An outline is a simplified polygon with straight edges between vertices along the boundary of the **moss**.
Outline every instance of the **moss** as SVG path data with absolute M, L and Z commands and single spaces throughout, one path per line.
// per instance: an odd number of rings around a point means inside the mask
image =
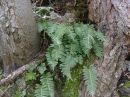
M 80 83 L 81 75 L 82 71 L 82 67 L 81 69 L 82 66 L 77 66 L 77 67 L 73 69 L 71 73 L 72 79 L 66 80 L 65 85 L 62 90 L 62 97 L 78 97 L 79 94 L 78 91 Z
M 130 81 L 127 81 L 125 82 L 123 87 L 128 88 L 130 87 Z

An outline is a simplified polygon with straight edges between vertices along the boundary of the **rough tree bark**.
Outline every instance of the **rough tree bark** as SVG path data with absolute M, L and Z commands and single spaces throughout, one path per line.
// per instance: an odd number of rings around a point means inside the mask
M 0 65 L 4 70 L 4 72 L 5 76 L 6 76 L 18 67 L 21 66 L 26 63 L 33 58 L 34 55 L 38 52 L 39 48 L 39 36 L 37 32 L 37 27 L 36 29 L 35 21 L 33 17 L 30 0 L 0 0 L 0 58 L 1 60 Z
M 119 97 L 119 96 L 116 89 L 117 83 L 118 80 L 124 67 L 124 63 L 127 53 L 127 46 L 126 48 L 127 42 L 126 44 L 127 38 L 130 34 L 129 30 L 130 24 L 130 0 L 88 0 L 88 12 L 89 10 L 88 16 L 89 20 L 96 24 L 98 29 L 99 29 L 106 34 L 105 35 L 108 37 L 108 41 L 105 43 L 104 44 L 104 57 L 102 61 L 101 61 L 96 65 L 97 69 L 98 80 L 97 83 L 97 89 L 96 93 L 94 97 Z M 81 93 L 80 97 L 90 97 L 87 92 L 83 82 L 81 85 Z

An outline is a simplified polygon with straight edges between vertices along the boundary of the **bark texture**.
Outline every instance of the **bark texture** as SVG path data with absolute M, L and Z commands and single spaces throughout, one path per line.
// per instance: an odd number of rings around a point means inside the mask
M 88 0 L 88 16 L 89 20 L 97 25 L 97 28 L 104 32 L 108 39 L 108 41 L 104 43 L 104 57 L 102 61 L 101 61 L 96 65 L 98 78 L 97 85 L 97 89 L 96 93 L 94 97 L 119 97 L 119 95 L 117 94 L 116 85 L 117 87 L 117 82 L 120 76 L 122 71 L 124 68 L 124 62 L 128 51 L 126 46 L 129 45 L 125 42 L 127 41 L 127 37 L 130 35 L 129 31 L 130 23 L 130 0 Z M 84 86 L 84 82 L 82 82 L 81 85 L 81 92 L 79 97 L 91 97 L 87 92 L 85 87 Z
M 33 58 L 34 55 L 38 52 L 39 48 L 39 36 L 37 32 L 37 27 L 36 29 L 35 21 L 33 17 L 30 0 L 0 0 L 0 58 L 1 60 L 0 65 L 3 69 L 4 67 L 4 72 L 5 76 L 6 76 L 18 67 L 24 65 L 22 64 L 26 64 L 29 60 Z

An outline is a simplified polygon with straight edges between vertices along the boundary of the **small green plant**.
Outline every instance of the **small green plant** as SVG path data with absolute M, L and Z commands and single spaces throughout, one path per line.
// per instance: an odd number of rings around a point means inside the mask
M 29 81 L 36 80 L 37 75 L 36 74 L 34 71 L 35 67 L 31 65 L 30 65 L 29 69 L 25 74 L 24 79 L 25 77 L 25 81 Z
M 66 76 L 68 80 L 73 80 L 71 76 L 71 72 L 73 68 L 74 68 L 78 65 L 84 67 L 83 72 L 85 82 L 88 90 L 91 96 L 92 94 L 92 97 L 95 93 L 96 89 L 96 81 L 97 79 L 96 74 L 96 70 L 93 64 L 94 59 L 97 58 L 102 58 L 103 53 L 102 44 L 105 40 L 105 39 L 104 35 L 100 32 L 99 31 L 95 31 L 94 27 L 92 25 L 79 23 L 55 23 L 50 21 L 46 21 L 40 20 L 38 23 L 39 30 L 42 31 L 46 32 L 47 34 L 51 39 L 51 43 L 46 53 L 46 56 L 47 62 L 52 72 L 54 72 L 57 66 L 59 66 L 64 77 L 65 76 Z
M 85 83 L 89 92 L 93 97 L 94 95 L 96 90 L 95 86 L 96 88 L 96 82 L 97 78 L 96 73 L 96 68 L 92 65 L 88 66 L 90 67 L 85 66 L 83 70 L 84 77 L 85 81 Z
M 28 72 L 27 72 L 25 77 L 25 81 L 34 80 L 36 79 L 36 73 L 32 72 L 34 71 L 30 71 Z
M 44 74 L 41 78 L 40 80 L 41 84 L 37 84 L 36 86 L 35 93 L 35 97 L 54 97 L 54 89 L 53 76 L 52 78 L 51 74 L 47 73 L 49 74 Z

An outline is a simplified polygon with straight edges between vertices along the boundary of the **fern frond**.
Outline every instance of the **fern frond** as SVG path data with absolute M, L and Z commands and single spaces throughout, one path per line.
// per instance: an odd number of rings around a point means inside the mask
M 45 74 L 47 75 L 42 76 L 41 81 L 41 86 L 39 83 L 36 87 L 35 92 L 35 97 L 54 97 L 54 85 L 52 76 L 49 74 Z
M 69 45 L 69 49 L 68 47 L 70 54 L 74 54 L 72 55 L 79 53 L 81 53 L 81 49 L 79 44 L 78 41 L 74 40 L 76 41 L 70 44 Z
M 86 54 L 89 55 L 90 51 L 92 48 L 92 43 L 93 37 L 92 37 L 89 35 L 87 36 L 80 41 L 82 43 L 80 43 L 82 47 L 83 52 L 86 56 Z
M 83 73 L 86 86 L 87 84 L 87 89 L 90 95 L 94 96 L 96 89 L 96 85 L 97 87 L 96 82 L 97 78 L 96 73 L 96 68 L 92 65 L 88 66 L 90 67 L 85 66 L 83 70 Z
M 65 61 L 61 63 L 63 63 L 61 66 L 61 68 L 63 75 L 67 76 L 70 80 L 71 78 L 71 74 L 70 73 L 72 68 L 75 67 L 76 63 L 76 61 L 74 57 L 70 55 L 66 56 L 66 59 L 64 60 Z
M 52 58 L 53 58 L 58 61 L 63 55 L 64 53 L 64 49 L 63 45 L 57 46 L 56 44 L 55 47 L 54 45 L 51 53 L 52 54 Z
M 53 22 L 49 20 L 49 21 L 40 20 L 39 22 L 38 20 L 38 25 L 39 31 L 44 31 L 50 37 L 52 44 L 48 47 L 46 55 L 47 62 L 51 70 L 55 71 L 54 70 L 57 65 L 58 68 L 57 63 L 60 67 L 61 72 L 62 70 L 63 75 L 67 77 L 69 79 L 71 79 L 72 69 L 75 69 L 77 64 L 82 64 L 81 66 L 86 65 L 82 63 L 92 64 L 95 57 L 101 58 L 103 54 L 103 50 L 102 46 L 104 41 L 106 40 L 103 34 L 104 33 L 98 32 L 100 31 L 95 31 L 95 29 L 93 25 L 86 24 L 80 23 L 59 23 Z M 35 93 L 35 97 L 53 97 L 54 95 L 54 93 L 53 88 L 54 90 L 53 78 L 49 75 L 51 74 L 43 75 L 43 76 L 41 80 L 41 85 L 37 85 Z M 94 96 L 96 89 L 96 81 L 97 79 L 95 66 L 94 68 L 93 65 L 89 65 L 89 66 L 84 67 L 83 72 L 85 82 L 90 95 Z M 45 69 L 40 69 L 39 67 L 39 71 L 42 75 L 43 74 Z M 38 10 L 40 11 L 37 11 L 41 16 L 43 12 L 42 9 Z M 48 12 L 51 10 L 47 9 L 45 10 Z
M 81 23 L 77 23 L 73 25 L 61 24 L 55 23 L 50 23 L 52 22 L 48 23 L 47 33 L 51 39 L 52 40 L 52 44 L 50 45 L 46 54 L 47 62 L 53 71 L 57 64 L 60 64 L 60 68 L 64 76 L 67 76 L 67 78 L 71 79 L 71 71 L 76 65 L 77 64 L 82 64 L 84 59 L 86 56 L 86 54 L 88 58 L 87 60 L 89 63 L 90 59 L 89 61 L 90 54 L 96 55 L 97 57 L 101 58 L 103 54 L 102 45 L 102 43 L 105 39 L 102 33 L 98 32 L 95 31 L 93 26 L 92 25 L 88 25 Z M 93 96 L 96 90 L 96 75 L 95 68 L 92 66 L 88 67 L 84 67 L 83 71 L 86 84 L 88 88 L 89 93 Z M 95 52 L 92 52 L 93 51 Z
M 95 32 L 96 38 L 102 42 L 106 41 L 106 37 L 102 34 L 104 33 L 102 33 L 98 31 L 99 32 Z
M 55 60 L 55 57 L 52 57 L 52 52 L 51 48 L 49 48 L 47 53 L 46 54 L 47 61 L 51 69 L 54 70 L 54 69 L 58 63 L 58 60 Z
M 45 24 L 46 22 L 40 19 L 37 21 L 38 29 L 39 33 L 40 32 L 46 29 L 44 28 L 45 26 Z
M 94 52 L 97 57 L 102 58 L 103 56 L 103 49 L 102 44 L 98 39 L 94 45 L 93 43 L 93 48 Z
M 69 38 L 73 41 L 77 40 L 74 38 L 76 38 L 76 34 L 75 34 L 73 26 L 68 26 L 66 30 L 68 32 L 66 33 L 68 37 Z
M 53 37 L 52 34 L 53 36 L 56 31 L 58 27 L 57 24 L 56 24 L 52 22 L 48 22 L 47 27 L 46 31 L 47 29 L 46 33 L 51 37 Z
M 46 56 L 48 63 L 52 70 L 54 70 L 55 67 L 58 63 L 59 59 L 61 59 L 63 57 L 64 53 L 64 49 L 63 45 L 58 46 L 56 45 L 51 45 L 48 49 L 48 53 L 47 51 Z

